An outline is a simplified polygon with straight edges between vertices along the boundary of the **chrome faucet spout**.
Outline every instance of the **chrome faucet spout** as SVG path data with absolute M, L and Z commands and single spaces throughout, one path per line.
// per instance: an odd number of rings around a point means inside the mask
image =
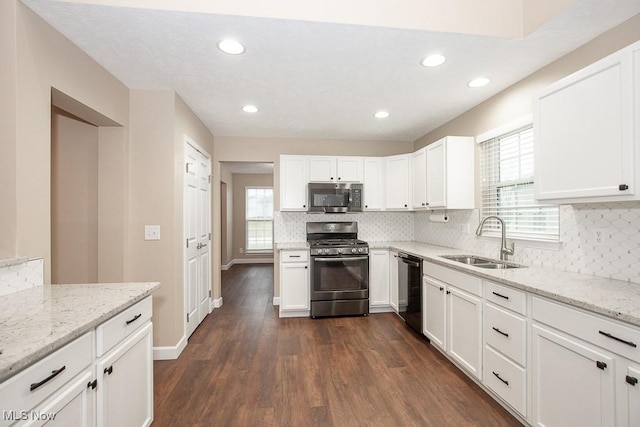
M 501 239 L 500 260 L 506 261 L 509 255 L 513 255 L 514 251 L 514 243 L 509 247 L 506 240 L 506 229 L 504 221 L 502 218 L 496 215 L 491 215 L 482 219 L 478 227 L 475 232 L 477 236 L 481 236 L 485 222 L 490 219 L 496 219 L 500 223 L 501 227 Z

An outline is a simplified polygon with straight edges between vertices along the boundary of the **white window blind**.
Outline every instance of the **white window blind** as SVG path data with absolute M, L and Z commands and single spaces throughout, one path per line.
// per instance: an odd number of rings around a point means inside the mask
M 482 199 L 481 216 L 498 215 L 505 220 L 508 237 L 537 240 L 559 240 L 559 214 L 557 206 L 541 205 L 534 201 L 534 180 L 533 127 L 529 125 L 518 130 L 491 139 L 480 144 L 481 152 L 481 193 Z M 499 222 L 489 220 L 485 225 L 483 234 L 492 235 L 500 235 Z
M 273 188 L 246 187 L 246 252 L 273 252 Z

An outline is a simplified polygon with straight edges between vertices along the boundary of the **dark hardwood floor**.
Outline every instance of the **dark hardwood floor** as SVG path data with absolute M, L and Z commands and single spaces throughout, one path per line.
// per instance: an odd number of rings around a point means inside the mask
M 272 265 L 237 265 L 222 274 L 223 306 L 208 316 L 194 333 L 179 360 L 154 362 L 155 392 L 155 426 L 479 426 L 512 426 L 520 424 L 423 339 L 409 330 L 395 314 L 388 313 L 359 317 L 317 319 L 303 318 L 279 319 L 277 307 L 272 306 L 273 270 Z

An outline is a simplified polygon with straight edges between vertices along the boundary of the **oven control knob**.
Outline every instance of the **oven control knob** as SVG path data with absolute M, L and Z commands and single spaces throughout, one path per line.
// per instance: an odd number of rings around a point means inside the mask
M 351 252 L 353 253 L 357 253 L 358 252 L 357 248 L 352 248 Z
M 364 248 L 360 248 L 359 247 L 358 252 L 363 253 L 364 252 Z
M 337 251 L 338 254 L 341 254 L 342 253 L 342 249 L 340 248 L 338 248 Z

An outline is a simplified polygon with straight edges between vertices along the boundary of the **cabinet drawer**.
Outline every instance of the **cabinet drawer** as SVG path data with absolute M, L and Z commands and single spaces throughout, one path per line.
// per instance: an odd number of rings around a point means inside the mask
M 93 361 L 92 340 L 92 333 L 90 332 L 66 345 L 22 372 L 16 375 L 0 385 L 1 406 L 0 411 L 29 411 L 90 365 Z M 0 416 L 0 426 L 9 425 L 9 421 Z
M 97 327 L 96 332 L 97 357 L 100 357 L 115 345 L 137 329 L 151 319 L 152 313 L 152 300 L 150 296 L 135 304 Z
M 533 319 L 553 327 L 632 360 L 640 363 L 640 329 L 625 325 L 617 321 L 603 319 L 591 314 L 557 303 L 533 297 L 532 314 Z
M 493 303 L 506 308 L 522 315 L 526 315 L 526 293 L 509 287 L 500 285 L 489 281 L 484 282 L 485 299 Z
M 480 297 L 482 296 L 482 279 L 442 266 L 429 262 L 424 262 L 423 269 L 424 274 L 440 280 L 446 283 L 451 284 L 461 289 Z
M 484 384 L 492 390 L 498 395 L 507 403 L 525 417 L 527 416 L 526 399 L 526 371 L 522 368 L 498 353 L 489 347 L 485 345 L 484 358 Z
M 300 250 L 298 251 L 281 251 L 280 262 L 305 262 L 308 260 L 309 252 L 305 250 Z
M 525 319 L 500 308 L 488 302 L 485 303 L 484 318 L 484 330 L 485 342 L 502 353 L 507 356 L 520 365 L 525 366 L 526 358 L 526 323 Z

